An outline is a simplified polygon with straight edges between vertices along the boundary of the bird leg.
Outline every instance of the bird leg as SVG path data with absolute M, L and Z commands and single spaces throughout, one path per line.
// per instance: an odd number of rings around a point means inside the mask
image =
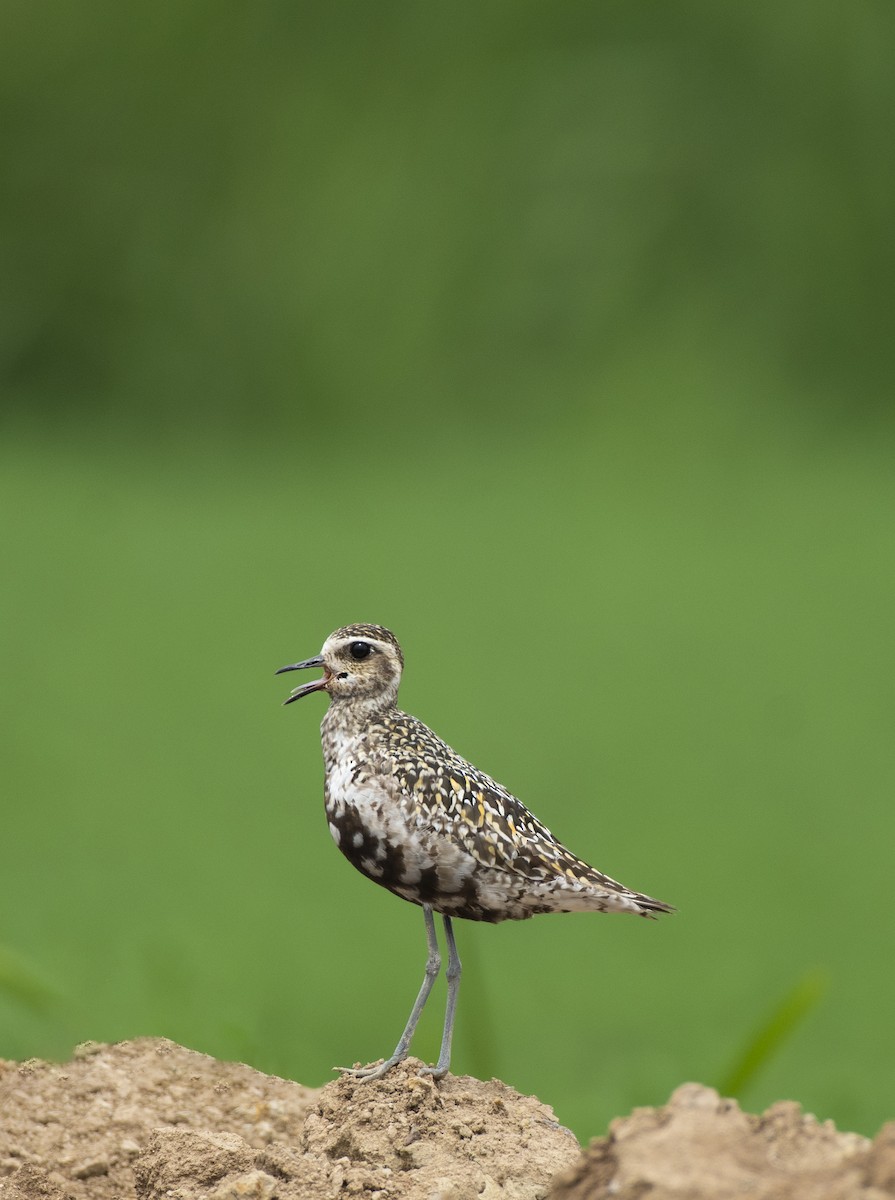
M 421 1014 L 441 967 L 441 958 L 438 946 L 432 909 L 430 905 L 423 905 L 428 952 L 424 979 L 405 1028 L 393 1054 L 380 1065 L 364 1068 L 335 1068 L 344 1074 L 360 1081 L 380 1079 L 393 1067 L 407 1057 L 412 1039 Z M 451 957 L 448 969 L 449 989 L 448 1009 L 452 1019 L 450 972 L 452 963 L 456 960 L 457 974 L 459 978 L 459 963 L 448 918 L 444 918 L 449 940 L 448 944 Z M 441 1070 L 441 1060 L 446 1052 L 444 1039 L 438 1065 L 434 1070 L 435 1077 L 439 1078 L 446 1073 L 447 1065 Z M 444 1037 L 446 1041 L 448 1061 L 450 1056 L 450 1033 L 446 1024 Z
M 452 1037 L 462 968 L 454 937 L 451 919 L 443 913 L 443 920 L 448 951 L 448 963 L 446 973 L 448 989 L 444 1028 L 438 1061 L 435 1067 L 425 1067 L 418 1073 L 422 1075 L 430 1075 L 437 1079 L 443 1078 L 447 1074 L 450 1064 Z

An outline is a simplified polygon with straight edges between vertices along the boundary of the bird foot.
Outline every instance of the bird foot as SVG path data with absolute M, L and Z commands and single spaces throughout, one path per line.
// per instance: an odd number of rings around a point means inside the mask
M 394 1066 L 401 1062 L 406 1055 L 398 1057 L 393 1056 L 380 1063 L 365 1067 L 354 1067 L 350 1068 L 342 1067 L 332 1068 L 341 1073 L 343 1077 L 347 1077 L 359 1082 L 365 1082 L 380 1079 Z
M 437 1065 L 435 1066 L 423 1066 L 417 1073 L 419 1078 L 431 1078 L 435 1080 L 439 1080 L 445 1077 L 448 1073 L 448 1067 L 441 1067 Z

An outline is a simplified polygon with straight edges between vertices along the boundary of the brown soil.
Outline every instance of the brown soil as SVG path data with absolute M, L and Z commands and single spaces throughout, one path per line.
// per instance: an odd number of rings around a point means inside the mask
M 665 1108 L 639 1110 L 612 1123 L 609 1136 L 595 1141 L 582 1156 L 574 1137 L 557 1123 L 550 1108 L 499 1083 L 452 1076 L 438 1083 L 417 1076 L 418 1062 L 410 1060 L 376 1083 L 360 1084 L 341 1079 L 317 1091 L 234 1064 L 222 1063 L 160 1039 L 141 1039 L 112 1046 L 81 1046 L 70 1064 L 0 1062 L 0 1200 L 115 1200 L 138 1197 L 142 1200 L 333 1200 L 357 1196 L 369 1200 L 596 1200 L 611 1196 L 621 1200 L 719 1200 L 747 1196 L 752 1200 L 886 1200 L 895 1197 L 895 1122 L 885 1126 L 874 1142 L 818 1123 L 792 1103 L 777 1104 L 760 1117 L 743 1114 L 735 1104 L 694 1083 L 679 1088 Z
M 885 1125 L 873 1142 L 855 1133 L 839 1133 L 830 1121 L 820 1123 L 793 1101 L 776 1102 L 761 1117 L 743 1113 L 735 1101 L 721 1099 L 714 1090 L 692 1083 L 678 1087 L 665 1107 L 636 1109 L 630 1116 L 613 1120 L 608 1137 L 594 1140 L 573 1168 L 554 1181 L 550 1200 L 641 1200 L 733 1200 L 738 1197 L 753 1200 L 888 1200 L 895 1195 L 895 1121 Z

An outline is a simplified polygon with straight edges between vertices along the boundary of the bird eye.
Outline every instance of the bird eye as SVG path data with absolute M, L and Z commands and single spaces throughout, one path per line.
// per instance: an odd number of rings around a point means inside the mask
M 372 648 L 369 643 L 362 641 L 355 641 L 349 645 L 349 652 L 354 660 L 362 660 L 366 658 L 370 655 Z

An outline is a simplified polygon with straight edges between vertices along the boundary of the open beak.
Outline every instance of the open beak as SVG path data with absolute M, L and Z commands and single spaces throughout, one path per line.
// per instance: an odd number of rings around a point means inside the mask
M 300 662 L 282 667 L 275 672 L 277 674 L 310 668 L 323 667 L 325 672 L 321 678 L 299 686 L 292 691 L 290 695 L 283 703 L 288 704 L 300 698 L 313 692 L 325 689 L 331 674 L 325 669 L 322 656 L 319 655 Z

